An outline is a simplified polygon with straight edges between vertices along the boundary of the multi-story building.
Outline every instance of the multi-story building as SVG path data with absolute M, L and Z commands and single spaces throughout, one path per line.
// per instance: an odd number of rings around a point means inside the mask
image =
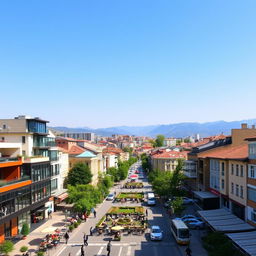
M 255 226 L 256 226 L 256 137 L 252 138 L 247 138 L 248 144 L 248 155 L 249 153 L 248 161 L 247 182 L 247 219 L 249 223 Z
M 187 160 L 187 153 L 186 151 L 180 152 L 170 150 L 166 149 L 167 150 L 160 150 L 155 152 L 151 154 L 151 163 L 152 169 L 156 169 L 162 171 L 174 171 L 176 168 L 178 164 L 178 160 L 181 159 L 185 160 L 186 158 Z
M 65 133 L 64 136 L 65 137 L 72 138 L 78 140 L 86 140 L 94 142 L 96 141 L 96 137 L 94 133 L 81 133 L 83 132 L 79 133 L 75 133 L 67 132 L 69 133 Z
M 165 138 L 164 141 L 164 145 L 165 147 L 169 147 L 176 146 L 176 139 L 174 138 Z
M 5 235 L 11 236 L 20 231 L 23 222 L 27 222 L 30 226 L 48 217 L 48 213 L 54 211 L 54 201 L 50 194 L 58 193 L 55 195 L 58 196 L 63 187 L 63 173 L 59 156 L 60 154 L 55 144 L 55 137 L 51 134 L 49 134 L 46 125 L 48 121 L 43 120 L 39 118 L 33 118 L 26 116 L 20 116 L 13 119 L 0 119 L 0 137 L 2 142 L 0 144 L 0 156 L 5 164 L 5 169 L 0 170 L 6 175 L 0 176 L 4 185 L 0 193 L 3 203 L 0 207 L 4 213 L 0 221 L 0 236 L 4 237 L 2 230 L 6 230 Z M 14 171 L 6 165 L 11 164 L 10 167 L 16 164 L 12 161 L 8 161 L 8 158 L 13 156 L 20 157 L 22 160 Z M 8 228 L 10 223 L 2 223 L 7 220 L 11 220 L 13 224 L 17 222 L 17 231 L 9 233 Z M 6 209 L 9 204 L 15 206 L 5 215 Z M 6 185 L 6 182 L 10 183 L 18 183 L 18 185 L 12 186 Z M 20 182 L 20 179 L 26 179 L 26 182 Z M 19 196 L 24 194 L 24 203 L 22 196 L 19 200 Z M 69 163 L 64 161 L 63 166 Z

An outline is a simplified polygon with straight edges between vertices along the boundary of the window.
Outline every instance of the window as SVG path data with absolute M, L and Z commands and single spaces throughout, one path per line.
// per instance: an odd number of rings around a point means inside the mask
M 54 179 L 52 180 L 51 181 L 51 191 L 53 191 L 57 189 L 58 187 L 58 179 Z
M 256 189 L 255 189 L 248 187 L 248 199 L 252 201 L 256 202 Z
M 6 124 L 3 124 L 3 129 L 6 129 L 7 128 Z
M 221 180 L 221 186 L 223 190 L 224 188 L 224 179 Z
M 239 176 L 239 165 L 237 163 L 236 168 L 236 176 Z
M 243 198 L 243 186 L 240 186 L 240 197 Z
M 224 162 L 222 162 L 221 165 L 222 167 L 221 168 L 222 176 L 224 176 L 225 169 Z
M 26 137 L 24 136 L 22 136 L 22 142 L 23 144 L 26 143 Z
M 234 172 L 234 164 L 232 164 L 231 167 L 231 173 L 233 176 Z
M 251 220 L 254 222 L 256 222 L 256 209 L 254 209 L 251 213 Z
M 239 185 L 236 184 L 236 196 L 239 196 Z
M 231 194 L 234 194 L 234 183 L 232 181 L 231 186 Z
M 1 137 L 1 141 L 4 142 L 5 141 L 5 137 Z
M 243 177 L 244 175 L 244 168 L 243 170 L 244 166 L 242 164 L 240 167 L 240 176 Z
M 251 178 L 256 178 L 255 173 L 255 168 L 256 166 L 254 165 L 249 165 L 249 169 L 250 171 L 248 173 L 248 177 Z

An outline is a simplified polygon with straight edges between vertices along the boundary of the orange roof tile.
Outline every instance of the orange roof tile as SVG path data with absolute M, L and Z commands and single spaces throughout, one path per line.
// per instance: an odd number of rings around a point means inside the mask
M 152 156 L 154 158 L 175 158 L 173 159 L 180 158 L 187 158 L 187 156 L 188 152 L 184 151 L 180 152 L 176 151 L 167 151 L 163 152 L 157 153 Z
M 87 150 L 85 150 L 85 149 L 77 145 L 73 145 L 68 152 L 70 155 L 77 155 L 82 153 Z
M 229 159 L 246 159 L 248 156 L 248 145 L 244 144 L 239 146 L 234 146 L 230 145 L 217 148 L 204 152 L 198 154 L 198 157 L 201 158 L 210 158 Z

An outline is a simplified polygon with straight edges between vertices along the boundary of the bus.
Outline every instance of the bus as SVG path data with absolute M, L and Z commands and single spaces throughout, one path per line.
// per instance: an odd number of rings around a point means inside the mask
M 171 231 L 177 243 L 183 245 L 188 245 L 190 242 L 190 234 L 189 229 L 186 225 L 182 220 L 174 219 L 171 222 Z

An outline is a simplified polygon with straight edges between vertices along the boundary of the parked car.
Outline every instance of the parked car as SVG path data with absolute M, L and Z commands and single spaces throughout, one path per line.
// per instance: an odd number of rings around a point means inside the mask
M 188 220 L 184 220 L 184 221 L 189 228 L 194 229 L 199 229 L 204 228 L 205 224 L 204 222 L 197 219 L 186 219 Z
M 106 200 L 110 201 L 114 200 L 114 194 L 109 194 L 106 199 Z
M 150 237 L 152 241 L 154 240 L 161 241 L 163 238 L 163 232 L 160 228 L 159 226 L 152 226 L 151 228 Z

